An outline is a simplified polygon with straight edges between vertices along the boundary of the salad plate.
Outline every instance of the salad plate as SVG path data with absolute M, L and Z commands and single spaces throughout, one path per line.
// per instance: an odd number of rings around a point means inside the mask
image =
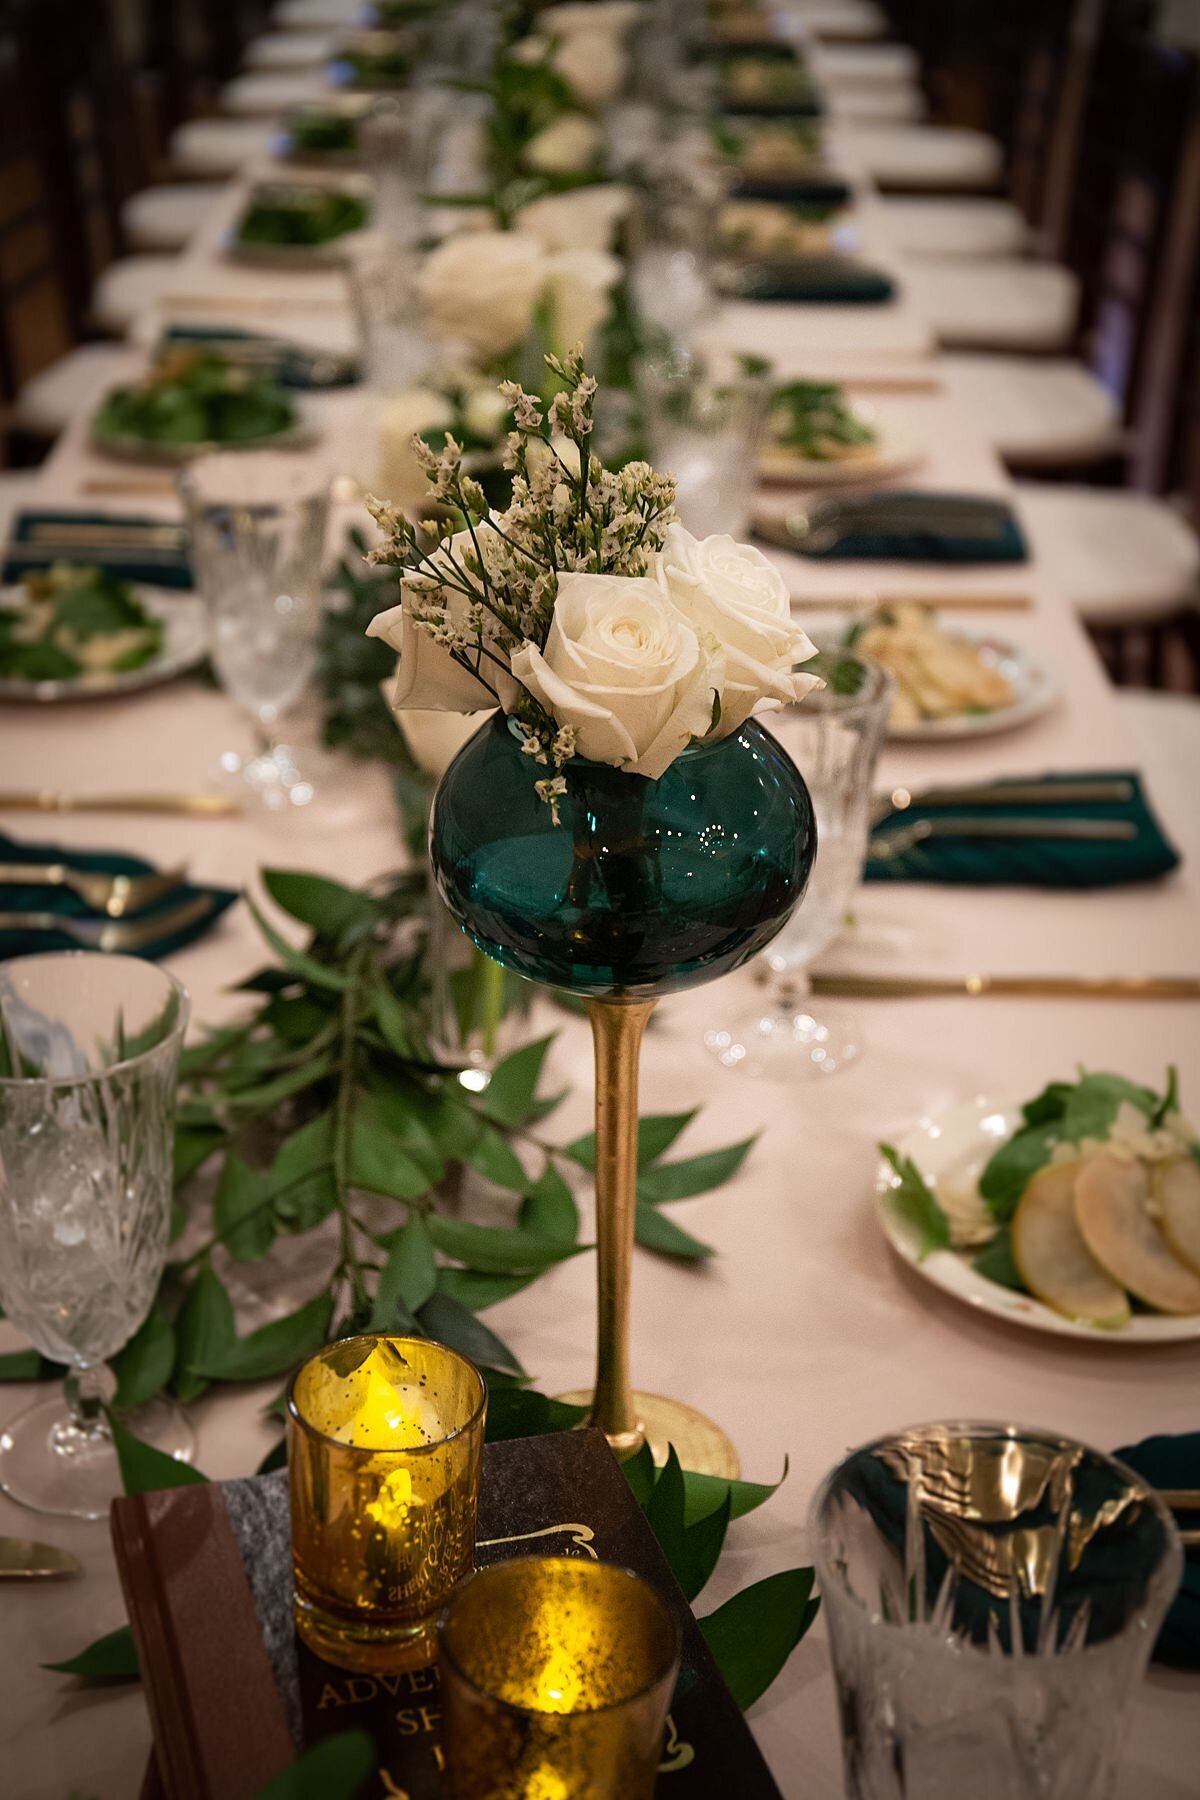
M 348 242 L 358 239 L 368 224 L 369 209 L 366 195 L 346 186 L 291 182 L 261 183 L 252 191 L 238 220 L 225 236 L 225 252 L 234 260 L 259 266 L 305 270 L 335 267 L 345 260 Z
M 897 687 L 888 726 L 888 739 L 905 743 L 953 741 L 996 734 L 1017 728 L 1046 712 L 1059 697 L 1059 681 L 1050 664 L 1038 652 L 981 629 L 943 628 L 927 608 L 899 604 L 852 627 L 847 641 L 865 656 L 889 668 Z
M 201 665 L 209 649 L 206 611 L 198 597 L 120 581 L 97 570 L 58 567 L 0 589 L 0 701 L 52 702 L 127 695 L 169 681 Z M 13 625 L 18 614 L 31 612 L 31 604 L 41 615 L 35 641 L 28 638 L 14 650 Z M 31 649 L 41 652 L 42 674 L 29 654 Z M 23 661 L 31 673 L 16 672 Z
M 976 1310 L 1016 1326 L 1061 1337 L 1121 1347 L 1200 1340 L 1200 1314 L 1172 1315 L 1135 1311 L 1121 1325 L 1108 1327 L 1065 1315 L 1026 1291 L 1005 1284 L 985 1272 L 989 1262 L 981 1246 L 956 1249 L 931 1247 L 926 1227 L 907 1199 L 903 1168 L 908 1162 L 956 1227 L 969 1235 L 972 1213 L 985 1205 L 972 1190 L 989 1160 L 1026 1122 L 1021 1100 L 984 1094 L 921 1120 L 893 1145 L 901 1170 L 885 1158 L 878 1167 L 874 1205 L 881 1229 L 895 1252 L 921 1279 Z M 983 1254 L 984 1269 L 976 1265 Z

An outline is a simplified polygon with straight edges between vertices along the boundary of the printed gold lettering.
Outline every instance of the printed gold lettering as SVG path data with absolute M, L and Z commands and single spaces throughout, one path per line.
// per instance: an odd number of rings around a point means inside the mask
M 345 1703 L 338 1693 L 333 1684 L 326 1682 L 323 1687 L 321 1696 L 318 1706 L 318 1711 L 330 1706 L 339 1707 Z

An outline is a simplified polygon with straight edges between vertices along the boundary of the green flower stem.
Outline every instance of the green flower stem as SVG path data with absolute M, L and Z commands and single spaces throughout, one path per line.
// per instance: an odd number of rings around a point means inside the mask
M 339 1222 L 340 1266 L 349 1281 L 352 1310 L 367 1307 L 368 1295 L 354 1240 L 354 1227 L 349 1200 L 353 1120 L 356 1085 L 354 1078 L 355 1038 L 365 999 L 364 971 L 371 948 L 365 943 L 355 947 L 350 956 L 347 971 L 350 978 L 342 996 L 340 1040 L 336 1072 L 337 1088 L 334 1111 L 333 1162 Z
M 480 982 L 482 1046 L 484 1056 L 490 1060 L 495 1056 L 499 1027 L 504 1013 L 504 968 L 500 963 L 478 951 L 474 951 L 482 966 L 479 971 Z

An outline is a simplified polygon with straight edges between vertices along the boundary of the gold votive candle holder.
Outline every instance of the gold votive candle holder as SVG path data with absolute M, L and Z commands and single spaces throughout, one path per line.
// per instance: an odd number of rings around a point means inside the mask
M 349 1337 L 323 1349 L 302 1366 L 291 1384 L 286 1409 L 296 1627 L 300 1637 L 317 1655 L 345 1669 L 386 1673 L 419 1667 L 436 1657 L 435 1620 L 455 1587 L 472 1568 L 486 1407 L 486 1385 L 473 1363 L 447 1347 L 421 1338 L 379 1334 Z
M 448 1793 L 456 1800 L 651 1800 L 661 1759 L 664 1729 L 679 1667 L 680 1637 L 675 1617 L 654 1590 L 630 1571 L 577 1557 L 514 1558 L 476 1572 L 455 1592 L 439 1624 L 444 1753 Z

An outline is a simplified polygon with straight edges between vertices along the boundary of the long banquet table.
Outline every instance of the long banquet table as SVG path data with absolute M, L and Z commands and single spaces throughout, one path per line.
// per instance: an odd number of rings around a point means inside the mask
M 884 1242 L 871 1208 L 879 1142 L 966 1096 L 1026 1095 L 1084 1062 L 1154 1082 L 1175 1062 L 1186 1102 L 1200 1109 L 1200 1010 L 1192 1003 L 936 1000 L 857 1002 L 868 1042 L 863 1059 L 831 1082 L 763 1083 L 720 1068 L 701 1045 L 702 1030 L 749 999 L 746 973 L 662 1007 L 643 1059 L 643 1110 L 674 1111 L 704 1101 L 685 1144 L 694 1151 L 760 1130 L 763 1135 L 734 1182 L 674 1213 L 719 1253 L 699 1271 L 640 1254 L 635 1271 L 633 1359 L 637 1384 L 695 1402 L 733 1433 L 749 1478 L 789 1477 L 769 1505 L 735 1526 L 700 1611 L 753 1580 L 805 1560 L 804 1512 L 817 1479 L 850 1446 L 900 1424 L 941 1417 L 1009 1419 L 1051 1427 L 1106 1447 L 1197 1425 L 1200 1363 L 1195 1344 L 1144 1348 L 1040 1336 L 975 1313 L 901 1267 Z M 1156 886 L 1082 894 L 878 883 L 861 891 L 854 921 L 822 966 L 875 972 L 1200 973 L 1200 829 L 1191 774 L 1153 760 L 1146 770 L 1152 797 L 1184 857 L 1182 870 Z M 0 1532 L 51 1537 L 82 1557 L 86 1579 L 37 1591 L 9 1586 L 0 1607 L 5 1755 L 0 1790 L 18 1800 L 64 1800 L 69 1791 L 117 1800 L 136 1794 L 150 1739 L 140 1690 L 86 1690 L 38 1666 L 70 1655 L 124 1617 L 105 1525 L 37 1519 L 0 1496 Z M 1057 706 L 1021 731 L 942 747 L 889 747 L 881 784 L 1138 765 L 1127 721 L 1079 625 L 1034 562 L 986 572 L 878 564 L 814 564 L 779 555 L 806 619 L 822 622 L 821 599 L 876 593 L 1029 595 L 1030 611 L 979 611 L 978 622 L 1039 649 L 1062 684 Z M 385 770 L 341 770 L 311 810 L 287 820 L 253 816 L 199 823 L 162 818 L 0 815 L 3 829 L 80 846 L 110 843 L 161 862 L 186 856 L 197 878 L 253 887 L 262 865 L 300 866 L 363 881 L 403 860 Z M 2 785 L 91 789 L 203 787 L 221 751 L 246 734 L 222 695 L 185 680 L 128 701 L 7 709 L 0 717 Z M 830 1800 L 844 1792 L 824 1621 L 819 1620 L 750 1719 L 785 1795 Z M 861 354 L 862 372 L 916 371 L 923 385 L 879 399 L 929 446 L 912 484 L 1005 492 L 1009 485 L 977 428 L 940 385 L 927 331 L 903 301 L 912 341 L 895 354 Z M 488 1315 L 546 1392 L 578 1385 L 590 1372 L 593 1268 L 585 1258 L 570 1260 Z M 1180 1800 L 1194 1792 L 1200 1737 L 1195 1680 L 1154 1667 L 1135 1703 L 1132 1734 L 1117 1791 L 1122 1800 Z M 230 986 L 262 958 L 246 907 L 171 963 L 191 991 L 196 1022 L 216 1022 L 238 1011 Z M 261 1415 L 266 1389 L 209 1397 L 194 1407 L 199 1465 L 213 1478 L 250 1472 L 276 1435 Z M 821 340 L 815 308 L 773 306 L 718 322 L 721 336 L 790 345 L 808 373 L 845 372 L 856 346 Z M 584 1026 L 546 1008 L 543 1023 L 559 1030 L 550 1077 L 572 1091 L 554 1125 L 567 1137 L 587 1125 L 591 1053 Z M 34 501 L 82 502 L 90 480 L 123 473 L 88 450 L 82 412 L 43 466 Z M 303 1293 L 271 1291 L 257 1265 L 229 1273 L 247 1323 L 285 1313 Z M 224 280 L 213 221 L 180 261 L 180 295 Z M 314 456 L 353 440 L 353 397 L 316 397 L 312 414 L 331 434 Z M 15 1414 L 33 1390 L 4 1387 L 0 1407 Z M 5 1325 L 0 1350 L 19 1342 Z

